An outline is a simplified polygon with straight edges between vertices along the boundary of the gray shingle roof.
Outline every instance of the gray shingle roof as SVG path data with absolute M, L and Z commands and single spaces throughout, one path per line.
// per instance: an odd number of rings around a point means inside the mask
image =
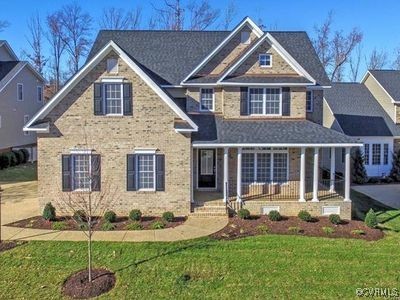
M 160 84 L 164 84 L 179 85 L 182 80 L 213 50 L 217 47 L 231 31 L 177 31 L 125 30 L 116 31 L 110 30 L 101 30 L 98 35 L 89 54 L 88 59 L 90 59 L 111 40 L 118 44 L 127 54 L 141 65 L 154 80 Z M 330 83 L 307 34 L 304 32 L 270 32 L 273 37 L 287 50 L 320 85 L 329 85 Z
M 400 101 L 400 70 L 369 70 L 369 71 L 390 95 L 394 100 L 395 101 Z
M 2 80 L 19 62 L 17 61 L 8 61 L 6 62 L 0 62 L 0 80 Z
M 253 120 L 223 119 L 222 117 L 210 115 L 198 115 L 193 119 L 199 127 L 199 132 L 192 138 L 194 143 L 207 142 L 218 144 L 258 144 L 262 143 L 277 144 L 335 144 L 358 143 L 356 140 L 343 134 L 306 120 Z M 215 132 L 211 132 L 215 126 Z
M 333 83 L 331 88 L 325 91 L 324 97 L 344 132 L 346 134 L 353 136 L 381 136 L 400 135 L 400 126 L 396 125 L 390 117 L 384 110 L 373 96 L 365 85 L 358 83 Z

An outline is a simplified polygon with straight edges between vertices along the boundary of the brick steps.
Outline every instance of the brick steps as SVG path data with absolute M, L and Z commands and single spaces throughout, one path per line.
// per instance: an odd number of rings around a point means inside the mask
M 199 217 L 220 216 L 227 216 L 227 211 L 226 206 L 222 203 L 217 203 L 213 202 L 215 203 L 196 203 L 191 214 L 191 216 Z

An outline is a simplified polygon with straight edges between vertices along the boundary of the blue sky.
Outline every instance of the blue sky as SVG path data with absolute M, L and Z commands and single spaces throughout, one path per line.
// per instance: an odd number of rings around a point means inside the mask
M 338 0 L 334 1 L 328 0 L 297 0 L 277 1 L 255 0 L 236 0 L 237 15 L 233 25 L 239 22 L 246 14 L 255 20 L 262 18 L 267 29 L 272 27 L 281 30 L 305 30 L 312 36 L 314 32 L 314 26 L 323 22 L 330 10 L 334 13 L 334 28 L 348 31 L 355 26 L 360 28 L 364 34 L 363 48 L 364 54 L 368 54 L 375 47 L 379 50 L 385 50 L 392 58 L 395 47 L 400 47 L 400 22 L 398 22 L 398 13 L 400 9 L 400 1 L 392 0 L 379 1 L 367 0 Z M 11 25 L 6 30 L 0 34 L 0 39 L 7 39 L 18 55 L 24 49 L 29 48 L 26 39 L 27 33 L 27 20 L 32 14 L 37 12 L 44 18 L 49 13 L 63 5 L 72 2 L 67 0 L 16 0 L 12 1 L 6 0 L 0 0 L 1 7 L 0 14 L 0 19 L 9 21 Z M 143 11 L 142 23 L 145 29 L 152 11 L 151 3 L 157 4 L 160 0 L 147 1 L 123 0 L 87 0 L 78 2 L 84 10 L 90 13 L 94 19 L 93 40 L 98 30 L 98 20 L 103 8 L 111 6 L 125 8 L 130 8 L 140 5 Z M 212 5 L 223 10 L 229 0 L 210 0 Z

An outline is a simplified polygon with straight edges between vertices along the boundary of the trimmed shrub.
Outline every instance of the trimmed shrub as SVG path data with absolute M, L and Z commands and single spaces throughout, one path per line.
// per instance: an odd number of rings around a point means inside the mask
M 29 161 L 30 155 L 28 150 L 24 148 L 19 150 L 23 153 L 24 156 L 23 163 L 27 163 Z
M 339 215 L 337 214 L 332 214 L 330 215 L 329 216 L 329 221 L 333 224 L 337 225 L 341 223 L 341 219 Z
M 103 223 L 101 227 L 102 230 L 105 231 L 111 231 L 115 229 L 115 225 L 110 222 L 107 221 Z
M 267 225 L 263 224 L 257 226 L 257 230 L 260 234 L 264 234 L 268 233 L 269 229 Z
M 138 209 L 134 209 L 130 211 L 129 215 L 129 219 L 133 221 L 140 221 L 142 216 L 142 214 L 140 210 Z
M 16 158 L 16 165 L 18 165 L 22 163 L 23 163 L 24 159 L 24 154 L 19 150 L 15 150 L 11 151 L 13 152 Z
M 73 217 L 74 220 L 79 223 L 86 222 L 87 220 L 87 218 L 85 212 L 82 210 L 78 210 L 74 212 Z
M 5 155 L 8 156 L 9 162 L 9 167 L 12 167 L 17 165 L 17 160 L 16 156 L 14 152 L 6 152 Z
M 310 213 L 309 212 L 305 210 L 301 210 L 298 214 L 298 217 L 302 220 L 306 222 L 310 222 L 312 221 L 312 217 Z
M 322 231 L 326 234 L 329 235 L 334 233 L 336 231 L 331 227 L 322 227 Z
M 376 228 L 376 227 L 378 224 L 376 213 L 372 210 L 374 209 L 370 209 L 366 215 L 364 220 L 366 225 L 371 228 Z
M 134 221 L 130 223 L 126 226 L 126 230 L 142 230 L 143 228 L 143 226 L 139 223 L 141 222 L 135 221 Z
M 153 222 L 150 226 L 150 228 L 154 230 L 161 229 L 165 228 L 165 226 L 164 222 L 160 221 L 157 221 Z
M 54 221 L 56 218 L 56 210 L 54 206 L 50 202 L 46 204 L 43 210 L 43 211 L 42 215 L 45 220 L 50 221 Z
M 62 221 L 58 221 L 60 222 L 54 222 L 52 225 L 52 229 L 55 230 L 65 230 L 67 229 L 67 225 L 66 222 Z
M 288 230 L 288 232 L 295 234 L 299 234 L 303 232 L 303 231 L 300 227 L 296 226 L 292 226 L 294 227 L 289 227 Z
M 162 216 L 162 219 L 167 222 L 172 222 L 174 219 L 174 215 L 173 213 L 168 211 L 169 212 L 164 212 Z
M 5 169 L 9 167 L 10 167 L 10 161 L 9 156 L 4 153 L 2 154 L 0 154 L 0 169 Z
M 116 220 L 116 214 L 115 212 L 110 210 L 111 211 L 106 211 L 103 217 L 105 221 L 112 223 L 114 223 Z
M 250 211 L 246 209 L 243 209 L 243 208 L 239 210 L 238 211 L 237 213 L 239 218 L 244 219 L 249 219 L 250 217 Z
M 271 210 L 268 215 L 268 218 L 272 221 L 278 221 L 282 220 L 282 217 L 280 213 L 276 210 Z

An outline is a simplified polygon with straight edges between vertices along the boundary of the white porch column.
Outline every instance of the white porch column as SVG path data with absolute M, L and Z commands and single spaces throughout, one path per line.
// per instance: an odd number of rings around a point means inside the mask
M 300 163 L 300 178 L 299 201 L 301 202 L 305 202 L 305 163 L 306 157 L 305 159 L 306 152 L 306 148 L 304 147 L 301 148 Z
M 330 168 L 330 192 L 334 192 L 335 190 L 335 152 L 336 154 L 335 149 L 334 147 L 331 147 L 330 151 L 331 155 Z
M 228 180 L 228 162 L 229 158 L 228 153 L 229 149 L 230 148 L 226 147 L 224 149 L 224 171 L 223 175 L 224 189 L 224 202 L 226 203 L 228 200 L 229 195 Z
M 319 148 L 317 147 L 314 148 L 313 171 L 313 196 L 312 201 L 314 202 L 318 202 L 318 190 L 319 172 Z
M 350 147 L 346 147 L 345 150 L 345 196 L 344 201 L 351 201 L 350 196 L 350 183 L 351 179 L 350 172 L 350 152 L 351 148 Z
M 241 175 L 242 165 L 242 148 L 239 147 L 238 149 L 237 158 L 237 202 L 242 202 L 241 196 L 242 192 L 242 178 L 241 180 L 242 174 Z

